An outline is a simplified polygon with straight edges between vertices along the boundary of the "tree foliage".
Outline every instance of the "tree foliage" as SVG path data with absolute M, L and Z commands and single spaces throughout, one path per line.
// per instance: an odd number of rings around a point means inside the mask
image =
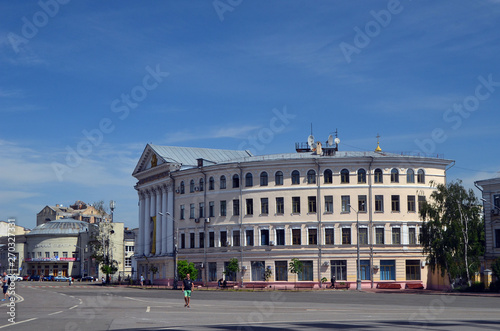
M 289 271 L 292 273 L 297 274 L 303 271 L 303 264 L 299 259 L 295 258 L 293 258 L 289 264 Z
M 177 265 L 178 271 L 178 276 L 180 280 L 185 279 L 187 274 L 190 274 L 190 278 L 194 280 L 197 279 L 198 275 L 198 271 L 195 267 L 194 263 L 190 263 L 186 260 L 179 260 Z
M 461 180 L 447 185 L 437 184 L 436 189 L 430 196 L 430 201 L 425 203 L 420 211 L 420 216 L 423 221 L 422 230 L 420 234 L 420 241 L 423 247 L 423 251 L 427 256 L 427 261 L 433 272 L 438 267 L 444 277 L 446 273 L 453 288 L 457 279 L 465 279 L 470 286 L 470 275 L 477 271 L 480 265 L 479 259 L 484 253 L 484 226 L 478 201 L 471 189 L 467 191 L 462 185 Z

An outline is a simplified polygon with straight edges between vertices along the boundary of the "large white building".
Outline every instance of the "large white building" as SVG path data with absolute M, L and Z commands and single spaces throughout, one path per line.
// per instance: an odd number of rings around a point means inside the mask
M 300 153 L 254 156 L 247 151 L 232 151 L 200 148 L 168 147 L 147 144 L 133 174 L 138 181 L 135 187 L 139 196 L 139 235 L 136 241 L 136 257 L 138 273 L 157 283 L 173 284 L 175 258 L 195 263 L 199 270 L 198 281 L 211 284 L 221 278 L 230 258 L 238 258 L 242 271 L 235 275 L 226 275 L 227 279 L 245 283 L 262 282 L 267 269 L 271 271 L 270 284 L 280 286 L 298 281 L 318 284 L 323 277 L 329 280 L 334 276 L 338 282 L 355 283 L 357 279 L 357 253 L 359 236 L 360 279 L 364 288 L 387 282 L 422 282 L 424 286 L 439 285 L 432 284 L 418 238 L 420 230 L 419 206 L 428 198 L 434 189 L 429 182 L 446 183 L 446 168 L 452 161 L 439 158 L 401 155 L 382 152 L 379 148 L 374 152 L 351 152 L 339 151 L 335 148 L 319 148 L 314 152 L 296 147 Z M 293 257 L 303 262 L 304 268 L 297 276 L 289 272 L 289 264 Z M 174 236 L 179 249 L 176 253 Z

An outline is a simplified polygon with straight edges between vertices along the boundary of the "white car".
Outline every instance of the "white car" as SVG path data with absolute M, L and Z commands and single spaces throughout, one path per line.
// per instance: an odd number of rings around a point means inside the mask
M 20 276 L 18 275 L 14 275 L 10 274 L 12 275 L 7 275 L 11 280 L 12 281 L 21 281 L 24 279 Z

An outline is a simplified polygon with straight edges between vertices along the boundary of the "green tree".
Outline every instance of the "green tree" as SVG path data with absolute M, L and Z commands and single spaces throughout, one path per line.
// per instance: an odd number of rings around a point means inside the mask
M 304 267 L 302 262 L 298 259 L 297 258 L 293 258 L 289 264 L 289 271 L 292 273 L 296 274 L 296 279 L 297 281 L 298 273 L 302 273 Z
M 233 274 L 236 275 L 236 273 L 240 271 L 239 262 L 237 258 L 231 258 L 226 268 L 223 273 L 225 275 Z
M 479 258 L 484 254 L 484 224 L 481 217 L 481 210 L 477 199 L 471 189 L 467 191 L 462 185 L 461 181 L 448 183 L 448 185 L 438 184 L 435 191 L 430 196 L 430 201 L 425 203 L 420 211 L 420 216 L 423 222 L 420 238 L 424 254 L 427 254 L 427 261 L 433 272 L 438 266 L 442 276 L 447 275 L 453 289 L 456 280 L 462 278 L 471 286 L 471 274 L 479 268 L 480 264 Z
M 178 274 L 179 280 L 183 280 L 186 276 L 188 274 L 190 274 L 190 278 L 193 280 L 197 279 L 198 275 L 198 271 L 195 267 L 194 263 L 190 263 L 186 260 L 179 260 L 177 266 L 178 270 Z

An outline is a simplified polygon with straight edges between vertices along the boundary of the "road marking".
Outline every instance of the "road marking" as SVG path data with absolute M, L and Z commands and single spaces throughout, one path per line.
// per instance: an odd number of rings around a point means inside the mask
M 55 315 L 63 312 L 64 311 L 59 311 L 57 312 L 56 312 L 48 314 L 48 316 Z
M 149 313 L 150 311 L 150 306 L 147 306 L 146 312 Z
M 34 318 L 30 319 L 18 322 L 13 323 L 0 326 L 0 330 L 2 328 L 8 327 L 10 326 L 19 324 L 32 321 L 35 320 L 39 319 L 37 318 Z
M 78 305 L 77 305 L 70 307 L 69 310 L 71 310 L 78 307 Z

